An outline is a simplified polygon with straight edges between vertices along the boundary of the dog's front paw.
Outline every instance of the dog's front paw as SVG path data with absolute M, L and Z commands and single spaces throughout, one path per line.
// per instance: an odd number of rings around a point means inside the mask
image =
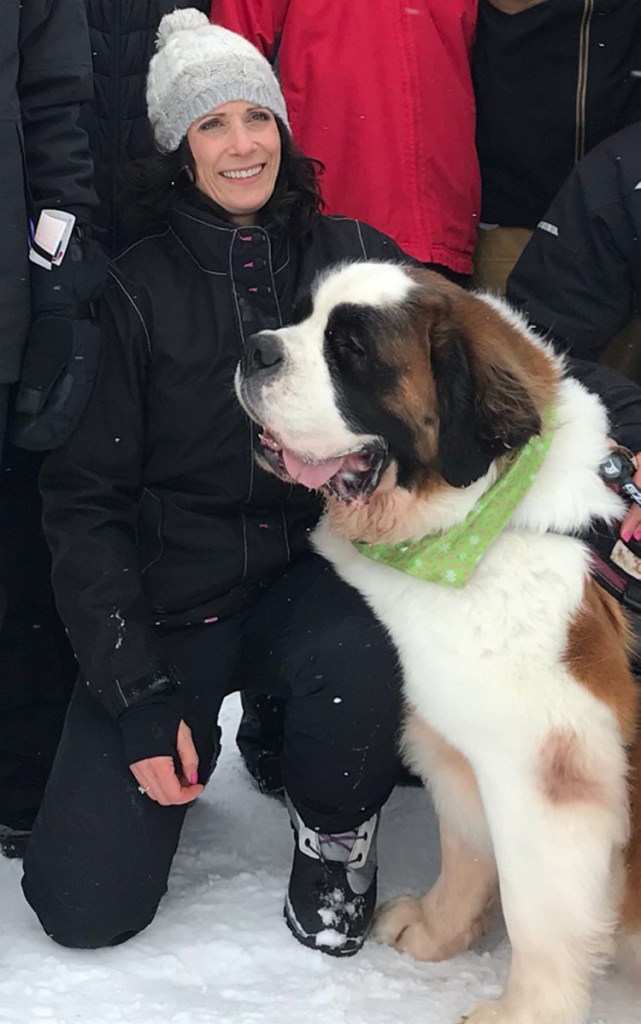
M 396 948 L 402 948 L 398 943 L 409 926 L 418 922 L 422 919 L 422 908 L 419 900 L 412 897 L 401 897 L 384 904 L 378 911 L 374 923 L 372 936 L 376 941 L 387 944 Z
M 501 1001 L 489 1001 L 478 1005 L 469 1012 L 460 1018 L 459 1024 L 522 1024 L 521 1018 L 516 1018 L 512 1016 Z
M 489 1001 L 478 1005 L 460 1019 L 459 1024 L 560 1024 L 571 1019 L 561 1011 L 560 1015 L 548 1009 L 524 1004 L 518 1005 L 508 1005 L 504 998 L 494 1001 Z M 573 1016 L 571 1020 L 576 1021 L 577 1017 Z
M 450 957 L 459 947 L 452 948 L 451 938 L 439 933 L 439 929 L 432 929 L 430 920 L 426 916 L 420 900 L 409 897 L 404 897 L 385 904 L 378 913 L 373 930 L 373 938 L 377 941 L 385 943 L 407 954 L 420 961 L 439 961 Z

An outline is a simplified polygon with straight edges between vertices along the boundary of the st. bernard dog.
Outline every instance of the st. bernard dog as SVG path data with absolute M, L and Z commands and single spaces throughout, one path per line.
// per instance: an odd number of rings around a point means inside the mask
M 402 742 L 404 755 L 432 792 L 440 823 L 443 865 L 437 882 L 423 898 L 402 898 L 381 909 L 374 929 L 378 938 L 420 960 L 440 960 L 464 949 L 481 932 L 498 891 L 513 951 L 509 978 L 501 998 L 479 1005 L 465 1017 L 469 1024 L 575 1024 L 586 1019 L 591 973 L 617 947 L 638 972 L 641 968 L 641 755 L 635 684 L 628 667 L 626 625 L 619 606 L 590 576 L 590 551 L 577 535 L 596 519 L 611 521 L 621 516 L 621 500 L 603 485 L 597 469 L 607 453 L 607 417 L 599 400 L 564 374 L 561 360 L 498 298 L 467 293 L 433 273 L 382 263 L 360 263 L 333 269 L 316 283 L 308 317 L 293 326 L 252 336 L 237 372 L 236 389 L 244 409 L 263 428 L 261 462 L 280 476 L 324 491 L 328 509 L 315 534 L 315 547 L 362 593 L 394 638 L 403 663 L 407 714 Z M 448 545 L 469 526 L 464 557 L 447 562 Z M 420 578 L 397 567 L 408 551 L 421 565 Z M 429 577 L 435 535 L 439 541 L 436 560 L 439 582 Z M 483 553 L 470 565 L 470 550 L 478 542 Z M 457 578 L 461 565 L 469 575 L 463 586 Z M 517 487 L 502 485 L 514 473 Z

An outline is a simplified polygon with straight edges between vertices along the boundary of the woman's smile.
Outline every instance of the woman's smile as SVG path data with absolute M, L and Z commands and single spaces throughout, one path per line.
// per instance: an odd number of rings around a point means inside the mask
M 265 165 L 264 164 L 260 164 L 246 169 L 240 169 L 221 171 L 221 175 L 227 179 L 232 180 L 244 181 L 248 179 L 254 178 L 261 173 Z

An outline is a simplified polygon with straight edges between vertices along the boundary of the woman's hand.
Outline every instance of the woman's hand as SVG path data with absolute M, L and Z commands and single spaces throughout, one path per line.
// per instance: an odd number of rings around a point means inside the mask
M 203 792 L 204 786 L 197 783 L 197 774 L 199 759 L 194 745 L 190 728 L 181 719 L 178 730 L 176 747 L 182 770 L 180 777 L 176 774 L 173 757 L 163 756 L 140 760 L 129 765 L 131 771 L 139 785 L 149 798 L 164 806 L 187 804 L 194 800 Z
M 628 510 L 621 523 L 620 530 L 620 536 L 623 541 L 626 542 L 633 538 L 638 541 L 641 540 L 641 506 L 632 501 Z M 641 490 L 641 453 L 636 453 L 637 468 L 632 478 L 635 485 Z

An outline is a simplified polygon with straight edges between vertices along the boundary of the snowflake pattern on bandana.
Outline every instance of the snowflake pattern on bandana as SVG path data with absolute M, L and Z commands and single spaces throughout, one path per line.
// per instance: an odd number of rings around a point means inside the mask
M 549 449 L 553 435 L 554 416 L 548 413 L 544 432 L 531 438 L 512 460 L 489 490 L 478 500 L 464 521 L 445 533 L 427 537 L 415 542 L 370 545 L 359 540 L 354 545 L 363 555 L 417 578 L 459 588 L 464 587 L 485 553 L 499 536 L 535 479 Z

